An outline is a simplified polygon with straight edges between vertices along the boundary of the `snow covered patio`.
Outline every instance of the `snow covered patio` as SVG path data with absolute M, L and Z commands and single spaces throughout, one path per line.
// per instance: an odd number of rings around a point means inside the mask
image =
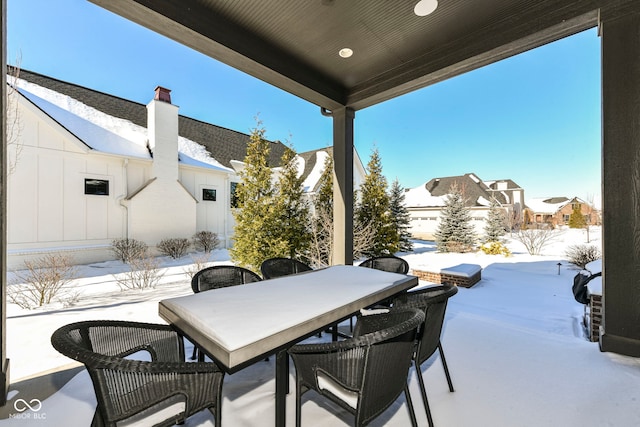
M 437 254 L 425 243 L 413 253 L 402 255 L 412 267 L 457 263 L 473 263 L 483 266 L 482 280 L 470 289 L 461 288 L 449 303 L 443 338 L 443 344 L 456 392 L 449 393 L 441 364 L 437 357 L 422 367 L 435 423 L 439 427 L 494 426 L 640 426 L 640 359 L 600 352 L 598 344 L 589 342 L 580 324 L 583 307 L 575 301 L 571 292 L 572 279 L 577 271 L 562 258 L 560 248 L 546 251 L 557 255 L 531 257 L 512 245 L 514 256 L 509 258 L 479 254 Z M 0 426 L 88 426 L 93 415 L 95 400 L 90 380 L 84 370 L 71 371 L 68 382 L 49 385 L 54 393 L 47 397 L 46 387 L 39 385 L 63 375 L 42 375 L 41 371 L 68 368 L 70 360 L 56 353 L 49 344 L 49 336 L 58 326 L 83 319 L 122 318 L 163 323 L 157 316 L 158 301 L 168 296 L 189 294 L 191 290 L 184 278 L 183 266 L 168 262 L 167 283 L 150 292 L 120 292 L 105 274 L 118 268 L 116 264 L 93 267 L 104 272 L 102 276 L 94 272 L 82 287 L 84 297 L 75 307 L 30 311 L 11 306 L 8 315 L 9 351 L 14 381 L 9 395 L 10 401 L 1 415 Z M 274 357 L 225 378 L 222 421 L 225 426 L 272 426 L 274 418 Z M 352 425 L 352 416 L 311 392 L 303 401 L 303 426 Z M 393 407 L 374 422 L 373 426 L 405 426 L 410 424 L 404 400 L 399 399 Z M 415 373 L 412 369 L 410 387 L 420 425 L 427 425 Z M 186 426 L 214 426 L 213 418 L 207 411 L 187 420 Z M 25 406 L 19 399 L 30 402 L 34 399 L 42 400 L 39 412 L 17 411 Z M 294 396 L 290 393 L 287 404 L 287 425 L 294 423 Z M 22 388 L 20 378 L 35 376 L 36 386 Z M 223 251 L 217 251 L 214 263 L 229 263 Z M 563 247 L 572 240 L 565 234 Z M 330 340 L 329 334 L 323 334 L 321 340 Z M 289 379 L 295 379 L 292 365 Z M 559 275 L 557 262 L 562 262 Z

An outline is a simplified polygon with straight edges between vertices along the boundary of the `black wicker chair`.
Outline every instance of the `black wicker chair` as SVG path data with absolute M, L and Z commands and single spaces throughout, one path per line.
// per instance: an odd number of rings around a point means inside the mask
M 192 278 L 191 285 L 194 293 L 220 288 L 255 282 L 262 280 L 259 275 L 247 269 L 241 267 L 230 265 L 220 265 L 205 268 L 197 272 Z
M 205 268 L 197 272 L 193 277 L 191 282 L 191 286 L 194 292 L 197 293 L 209 290 L 261 281 L 262 279 L 259 275 L 245 268 L 231 265 L 219 265 Z M 197 356 L 198 350 L 194 343 L 194 347 L 191 360 L 195 360 Z M 200 361 L 204 361 L 204 354 L 201 353 Z
M 387 409 L 404 391 L 413 426 L 417 425 L 412 402 L 409 394 L 407 377 L 415 347 L 416 330 L 423 323 L 424 315 L 420 310 L 408 309 L 360 317 L 354 330 L 354 337 L 346 340 L 317 344 L 299 344 L 288 349 L 296 367 L 296 427 L 301 425 L 301 397 L 307 390 L 313 390 L 331 400 L 355 415 L 355 426 L 362 426 L 366 425 Z
M 260 267 L 261 272 L 264 279 L 268 279 L 275 278 L 312 270 L 310 266 L 298 260 L 290 258 L 277 257 L 265 260 Z
M 111 427 L 126 425 L 136 422 L 141 425 L 171 426 L 206 408 L 214 414 L 216 427 L 221 426 L 221 396 L 224 374 L 214 362 L 202 363 L 185 362 L 183 339 L 168 325 L 115 321 L 86 321 L 66 325 L 55 331 L 51 338 L 52 345 L 57 351 L 84 364 L 92 380 L 97 400 L 97 408 L 91 425 Z M 133 360 L 136 356 L 142 357 L 146 360 Z
M 391 255 L 385 255 L 381 256 L 369 258 L 358 265 L 361 267 L 370 268 L 383 271 L 402 274 L 408 274 L 410 268 L 408 263 L 404 259 Z M 382 308 L 389 308 L 392 302 L 390 298 L 385 300 L 381 301 L 374 306 L 369 308 L 373 309 Z M 353 330 L 353 319 L 350 319 L 350 329 Z
M 425 385 L 420 366 L 434 354 L 437 348 L 440 355 L 450 392 L 454 392 L 453 386 L 444 354 L 440 338 L 445 316 L 448 299 L 457 293 L 457 287 L 452 285 L 439 285 L 403 294 L 395 299 L 393 303 L 393 310 L 397 309 L 416 308 L 421 309 L 425 315 L 425 320 L 418 333 L 418 341 L 414 361 L 416 371 L 429 424 L 433 427 L 433 422 L 427 398 Z
M 373 257 L 366 260 L 359 264 L 359 266 L 369 268 L 390 272 L 404 274 L 408 274 L 409 270 L 409 264 L 404 259 L 391 255 L 386 255 L 384 256 Z

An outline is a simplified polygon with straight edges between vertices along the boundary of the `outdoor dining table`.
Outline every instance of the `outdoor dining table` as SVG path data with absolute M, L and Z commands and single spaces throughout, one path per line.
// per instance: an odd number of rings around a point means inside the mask
M 361 309 L 403 292 L 417 285 L 419 280 L 414 276 L 387 272 L 361 267 L 340 265 L 248 284 L 211 290 L 191 295 L 159 301 L 159 315 L 214 360 L 228 373 L 233 373 L 269 355 L 276 354 L 276 405 L 275 424 L 279 427 L 285 425 L 286 396 L 289 386 L 289 366 L 287 349 L 292 345 L 348 318 Z

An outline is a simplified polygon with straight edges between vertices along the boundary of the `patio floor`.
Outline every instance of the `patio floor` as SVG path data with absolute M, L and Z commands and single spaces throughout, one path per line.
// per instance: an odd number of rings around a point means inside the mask
M 573 426 L 623 426 L 640 425 L 640 359 L 599 352 L 598 345 L 577 337 L 573 341 L 552 333 L 542 334 L 516 322 L 509 325 L 496 321 L 477 310 L 467 311 L 463 300 L 450 302 L 443 343 L 456 391 L 449 393 L 440 362 L 436 356 L 422 367 L 435 423 L 440 426 L 543 426 L 552 425 Z M 0 426 L 26 425 L 49 426 L 86 426 L 90 424 L 95 404 L 92 386 L 84 368 L 64 369 L 11 385 L 10 400 L 1 413 Z M 222 420 L 226 426 L 272 426 L 274 418 L 274 357 L 225 378 Z M 303 401 L 303 426 L 351 425 L 352 417 L 341 409 L 310 392 Z M 375 426 L 405 426 L 410 424 L 403 398 L 370 425 Z M 411 370 L 410 388 L 420 425 L 427 425 L 414 370 Z M 212 417 L 205 411 L 187 420 L 186 426 L 214 426 Z M 38 398 L 42 403 L 40 410 L 18 412 L 14 406 L 19 399 L 29 402 Z M 288 425 L 294 425 L 294 397 L 292 393 L 288 398 L 287 417 Z M 294 373 L 292 364 L 291 379 L 293 385 Z M 329 339 L 329 334 L 324 334 L 322 339 Z

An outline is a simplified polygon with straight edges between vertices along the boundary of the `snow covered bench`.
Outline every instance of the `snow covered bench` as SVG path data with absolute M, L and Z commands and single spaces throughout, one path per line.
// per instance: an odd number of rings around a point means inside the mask
M 452 267 L 443 268 L 437 271 L 425 271 L 413 269 L 412 274 L 420 279 L 434 283 L 443 284 L 450 284 L 461 287 L 469 288 L 481 280 L 481 266 L 476 264 L 460 264 Z

